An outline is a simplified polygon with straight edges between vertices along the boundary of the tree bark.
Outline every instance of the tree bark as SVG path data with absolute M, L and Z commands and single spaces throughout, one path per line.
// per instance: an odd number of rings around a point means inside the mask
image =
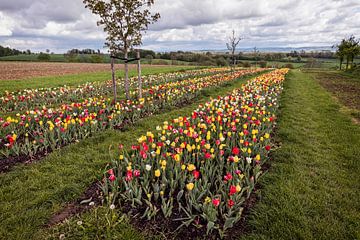
M 114 100 L 114 104 L 116 103 L 117 99 L 117 89 L 115 76 L 114 63 L 114 58 L 111 58 L 111 63 L 112 79 L 113 88 Z
M 126 99 L 130 99 L 129 90 L 129 85 L 128 70 L 128 63 L 129 62 L 125 61 L 125 91 Z M 125 51 L 124 55 L 125 59 L 128 59 L 128 51 L 127 49 L 123 50 Z
M 343 60 L 344 59 L 340 58 L 340 70 L 342 70 L 342 64 Z
M 139 95 L 139 98 L 142 98 L 142 86 L 141 71 L 140 55 L 140 52 L 141 51 L 137 50 L 137 58 L 138 58 L 137 62 L 138 78 Z

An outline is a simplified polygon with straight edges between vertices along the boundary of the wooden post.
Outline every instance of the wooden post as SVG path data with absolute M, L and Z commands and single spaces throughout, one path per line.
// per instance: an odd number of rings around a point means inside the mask
M 126 60 L 124 66 L 125 64 L 125 91 L 126 99 L 128 100 L 130 99 L 129 90 L 129 86 L 128 71 L 128 61 L 127 63 L 128 55 L 128 51 L 129 50 L 125 49 L 124 54 Z
M 113 88 L 114 100 L 114 104 L 116 104 L 117 98 L 117 89 L 115 76 L 114 63 L 114 58 L 111 57 L 111 63 L 112 79 Z
M 139 94 L 139 98 L 142 98 L 142 86 L 141 71 L 140 55 L 140 51 L 138 48 L 137 53 L 137 60 L 138 58 L 137 63 L 138 79 Z

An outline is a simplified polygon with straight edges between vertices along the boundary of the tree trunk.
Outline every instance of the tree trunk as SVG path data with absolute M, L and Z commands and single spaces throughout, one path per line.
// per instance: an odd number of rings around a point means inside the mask
M 340 70 L 342 70 L 342 64 L 343 60 L 344 59 L 340 58 Z
M 142 86 L 141 71 L 140 56 L 140 52 L 141 51 L 137 50 L 137 58 L 138 58 L 137 62 L 138 78 L 139 95 L 139 98 L 142 98 Z
M 114 63 L 114 58 L 111 58 L 111 63 L 112 79 L 113 88 L 114 100 L 114 104 L 116 103 L 117 99 L 117 89 L 115 76 Z
M 348 70 L 349 60 L 349 58 L 347 56 L 346 63 L 346 70 Z
M 123 50 L 125 51 L 124 54 L 124 58 L 126 59 L 125 64 L 125 91 L 126 99 L 130 99 L 129 90 L 129 85 L 128 70 L 128 61 L 127 63 L 128 55 L 128 51 L 127 49 Z

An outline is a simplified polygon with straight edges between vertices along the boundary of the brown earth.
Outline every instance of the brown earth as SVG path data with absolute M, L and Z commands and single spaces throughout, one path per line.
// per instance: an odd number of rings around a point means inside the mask
M 339 102 L 349 109 L 352 116 L 357 123 L 360 119 L 360 76 L 347 76 L 341 73 L 337 72 L 330 72 L 319 71 L 317 72 L 308 72 L 313 74 L 314 77 L 321 85 L 323 87 L 339 100 Z
M 30 79 L 28 78 L 47 76 L 60 76 L 72 74 L 89 73 L 110 71 L 110 64 L 81 63 L 55 63 L 33 62 L 0 62 L 0 80 Z M 116 69 L 123 69 L 123 64 L 116 64 Z M 131 70 L 137 66 L 133 64 L 129 64 Z M 153 67 L 159 67 L 158 65 Z
M 343 104 L 349 107 L 354 108 L 360 110 L 360 78 L 356 79 L 341 75 L 342 74 L 330 73 L 320 73 L 316 75 L 316 79 L 319 81 L 321 85 L 334 94 L 338 97 Z

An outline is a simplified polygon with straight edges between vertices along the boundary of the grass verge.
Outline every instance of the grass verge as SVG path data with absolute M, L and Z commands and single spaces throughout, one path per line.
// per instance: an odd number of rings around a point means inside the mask
M 252 232 L 242 239 L 360 239 L 360 177 L 360 127 L 352 123 L 350 117 L 340 111 L 341 107 L 324 88 L 323 88 L 309 75 L 294 69 L 290 74 L 284 84 L 284 90 L 281 101 L 281 111 L 276 140 L 282 144 L 280 148 L 272 153 L 273 161 L 271 169 L 263 178 L 261 182 L 263 189 L 258 193 L 261 200 L 252 211 L 249 223 Z

